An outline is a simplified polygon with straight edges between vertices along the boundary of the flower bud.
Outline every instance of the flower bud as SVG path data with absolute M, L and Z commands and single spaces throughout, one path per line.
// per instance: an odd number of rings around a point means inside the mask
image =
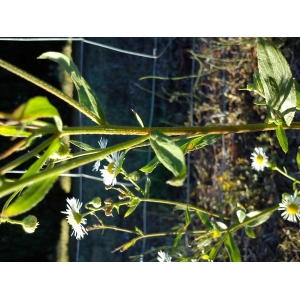
M 67 158 L 70 152 L 69 146 L 65 143 L 61 141 L 60 142 L 61 146 L 60 147 L 58 150 L 53 153 L 50 157 L 52 159 L 62 159 Z
M 99 197 L 95 197 L 91 202 L 95 209 L 96 208 L 100 208 L 101 206 L 101 198 Z
M 23 219 L 23 223 L 22 226 L 25 232 L 29 233 L 33 233 L 39 224 L 36 217 L 32 215 L 29 215 Z
M 140 175 L 138 171 L 135 171 L 129 174 L 128 175 L 129 178 L 134 181 L 138 181 L 140 179 Z

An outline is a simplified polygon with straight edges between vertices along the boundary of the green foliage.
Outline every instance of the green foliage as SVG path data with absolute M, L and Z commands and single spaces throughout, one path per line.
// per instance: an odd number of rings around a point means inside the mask
M 180 147 L 175 144 L 169 137 L 156 130 L 151 132 L 150 137 L 150 143 L 159 161 L 169 170 L 176 176 L 167 182 L 168 184 L 176 186 L 182 186 L 186 176 L 186 165 L 184 155 Z
M 70 58 L 61 53 L 55 52 L 45 52 L 37 58 L 42 59 L 49 59 L 57 63 L 70 75 L 73 82 L 77 90 L 80 104 L 87 108 L 89 111 L 99 118 L 99 125 L 106 125 L 106 120 L 104 112 L 95 93 L 81 75 L 77 67 Z
M 288 143 L 286 135 L 284 130 L 282 124 L 278 124 L 276 128 L 276 135 L 280 145 L 282 149 L 286 154 L 288 150 Z
M 225 239 L 224 244 L 228 253 L 229 257 L 231 262 L 241 262 L 241 257 L 240 252 L 234 239 L 231 233 L 228 233 Z
M 259 38 L 257 43 L 258 59 L 258 64 L 260 79 L 267 105 L 271 109 L 272 109 L 281 117 L 282 117 L 288 126 L 290 125 L 294 117 L 297 103 L 296 91 L 291 70 L 286 60 L 279 50 L 269 41 L 263 38 Z

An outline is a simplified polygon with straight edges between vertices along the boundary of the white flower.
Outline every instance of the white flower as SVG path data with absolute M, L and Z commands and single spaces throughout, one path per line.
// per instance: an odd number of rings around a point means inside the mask
M 104 138 L 101 138 L 99 142 L 98 140 L 99 145 L 101 149 L 106 148 L 108 140 Z M 98 160 L 94 165 L 92 171 L 98 171 L 100 167 L 100 164 L 101 160 Z
M 262 147 L 256 147 L 251 155 L 251 159 L 253 160 L 252 165 L 251 163 L 252 168 L 258 171 L 264 171 L 262 170 L 266 167 L 268 160 L 268 158 L 265 153 Z
M 62 213 L 67 214 L 67 219 L 68 223 L 72 226 L 73 229 L 72 236 L 75 232 L 75 236 L 78 240 L 84 237 L 84 233 L 88 234 L 87 233 L 85 229 L 82 224 L 86 224 L 86 220 L 79 212 L 82 205 L 82 203 L 78 200 L 80 199 L 76 200 L 74 197 L 71 199 L 67 198 L 67 202 L 68 202 L 66 211 L 61 211 Z
M 294 196 L 291 195 L 287 198 L 282 199 L 282 203 L 279 204 L 280 208 L 279 206 L 278 210 L 284 210 L 284 211 L 281 215 L 284 219 L 293 222 L 297 223 L 297 217 L 300 221 L 300 198 L 298 197 L 297 196 L 297 192 L 295 192 Z
M 157 258 L 159 262 L 171 262 L 172 257 L 169 256 L 168 253 L 161 251 L 158 252 L 158 256 Z
M 116 171 L 120 161 L 121 155 L 122 157 L 123 152 L 115 152 L 105 158 L 108 160 L 109 164 L 108 166 L 104 166 L 104 169 L 101 169 L 100 171 L 102 175 L 104 184 L 107 185 L 115 185 L 117 181 L 116 178 Z

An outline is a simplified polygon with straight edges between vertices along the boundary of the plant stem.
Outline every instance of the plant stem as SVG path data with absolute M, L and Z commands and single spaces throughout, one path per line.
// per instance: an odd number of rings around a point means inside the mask
M 180 206 L 184 207 L 184 209 L 186 209 L 187 205 L 189 209 L 193 209 L 193 210 L 202 212 L 209 215 L 219 218 L 222 218 L 228 220 L 237 220 L 235 219 L 217 214 L 198 207 L 190 204 L 186 204 L 181 202 L 177 202 L 168 200 L 158 199 L 142 199 L 139 201 L 144 202 L 149 202 L 156 203 L 167 204 L 177 206 L 177 205 Z
M 300 184 L 300 181 L 289 175 L 280 169 L 276 166 L 275 168 L 272 168 L 272 170 L 275 170 L 282 174 L 282 175 L 295 182 L 299 184 Z
M 28 177 L 24 178 L 12 183 L 7 183 L 3 184 L 0 188 L 0 198 L 26 186 L 30 184 L 42 181 L 50 177 L 70 170 L 86 164 L 105 157 L 116 151 L 120 151 L 139 144 L 143 142 L 149 138 L 149 135 L 144 135 L 146 136 L 139 137 L 133 140 L 121 143 L 117 145 L 103 149 L 102 149 L 101 153 L 97 153 L 87 156 L 80 157 L 72 160 L 68 162 L 60 164 L 56 166 L 51 169 L 43 171 Z

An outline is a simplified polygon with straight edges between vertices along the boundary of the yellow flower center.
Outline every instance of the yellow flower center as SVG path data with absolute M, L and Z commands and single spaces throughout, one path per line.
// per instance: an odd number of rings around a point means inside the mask
M 110 174 L 114 174 L 115 164 L 116 163 L 112 162 L 108 165 L 107 170 Z
M 260 165 L 262 164 L 264 159 L 262 155 L 259 154 L 256 158 L 257 163 Z
M 294 204 L 296 203 L 292 203 L 288 205 L 287 208 L 287 212 L 292 215 L 296 215 L 294 214 L 298 213 L 298 205 Z
M 80 223 L 82 219 L 82 215 L 76 212 L 73 212 L 73 215 L 75 220 L 77 224 L 81 224 Z

